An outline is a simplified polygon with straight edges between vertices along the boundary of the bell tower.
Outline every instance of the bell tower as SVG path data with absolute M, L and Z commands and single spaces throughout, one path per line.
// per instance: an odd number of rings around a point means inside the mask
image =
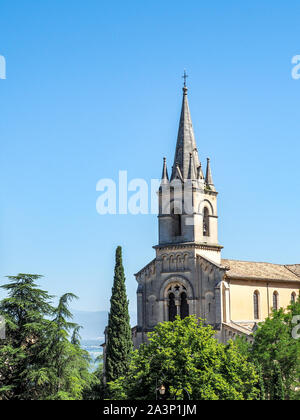
M 173 166 L 169 176 L 166 159 L 164 157 L 161 183 L 158 193 L 159 209 L 158 216 L 159 236 L 158 245 L 154 246 L 156 257 L 135 275 L 138 283 L 137 294 L 137 302 L 138 324 L 134 332 L 134 342 L 136 347 L 147 340 L 147 335 L 158 323 L 166 321 L 173 321 L 177 315 L 183 318 L 192 314 L 204 319 L 218 330 L 221 323 L 221 286 L 224 275 L 224 269 L 221 264 L 221 247 L 218 242 L 218 230 L 217 193 L 213 181 L 210 160 L 207 159 L 206 172 L 204 176 L 198 153 L 189 108 L 185 73 L 184 78 L 182 105 L 176 146 Z
M 164 157 L 161 185 L 159 191 L 159 241 L 158 248 L 173 244 L 177 245 L 191 243 L 196 245 L 197 253 L 219 264 L 221 260 L 221 247 L 218 242 L 218 231 L 217 192 L 214 185 L 209 157 L 206 166 L 206 176 L 204 176 L 197 149 L 188 101 L 186 82 L 183 89 L 182 107 L 173 166 L 170 179 L 168 173 L 166 160 Z

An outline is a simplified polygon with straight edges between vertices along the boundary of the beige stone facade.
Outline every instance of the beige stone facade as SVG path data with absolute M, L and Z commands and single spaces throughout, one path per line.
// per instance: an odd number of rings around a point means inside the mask
M 230 319 L 233 321 L 242 325 L 250 325 L 262 321 L 270 315 L 274 306 L 286 308 L 299 294 L 300 284 L 300 277 L 290 270 L 290 266 L 279 265 L 267 263 L 262 263 L 222 260 L 222 264 L 231 270 L 226 271 L 226 278 L 230 288 Z M 257 309 L 254 314 L 254 297 L 256 293 L 257 299 Z

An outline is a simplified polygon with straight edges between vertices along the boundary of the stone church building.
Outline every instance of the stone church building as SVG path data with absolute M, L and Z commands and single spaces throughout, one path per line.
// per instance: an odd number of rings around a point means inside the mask
M 158 194 L 159 198 L 159 213 L 158 218 L 159 238 L 158 245 L 154 246 L 156 257 L 135 275 L 138 284 L 137 293 L 137 309 L 138 317 L 137 326 L 133 328 L 133 338 L 135 347 L 146 341 L 148 332 L 151 332 L 157 323 L 173 320 L 177 314 L 183 317 L 193 314 L 203 319 L 215 329 L 217 338 L 224 342 L 238 334 L 250 337 L 258 322 L 263 320 L 275 309 L 288 306 L 298 296 L 300 288 L 300 264 L 288 265 L 222 259 L 222 247 L 218 240 L 218 212 L 217 208 L 218 192 L 214 184 L 209 159 L 207 159 L 206 172 L 204 176 L 198 153 L 188 102 L 187 87 L 184 83 L 181 114 L 177 141 L 173 166 L 169 176 L 165 159 L 164 159 L 161 184 Z

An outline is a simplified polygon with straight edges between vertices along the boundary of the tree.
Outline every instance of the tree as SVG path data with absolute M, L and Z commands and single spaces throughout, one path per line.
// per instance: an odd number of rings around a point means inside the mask
M 71 329 L 78 330 L 78 326 L 67 320 L 73 317 L 68 308 L 68 303 L 74 299 L 78 299 L 78 297 L 71 293 L 67 293 L 60 297 L 58 305 L 53 312 L 54 316 L 53 323 L 53 331 L 51 337 L 50 353 L 53 359 L 53 369 L 55 370 L 56 382 L 55 392 L 58 393 L 64 385 L 62 383 L 64 375 L 64 371 L 68 363 L 68 359 L 65 353 L 72 349 L 69 348 L 68 333 Z M 77 350 L 77 345 L 74 346 Z
M 113 381 L 126 373 L 129 367 L 130 356 L 132 349 L 132 340 L 127 298 L 126 291 L 124 270 L 122 262 L 122 250 L 120 246 L 116 250 L 116 259 L 114 277 L 114 281 L 112 291 L 110 310 L 107 331 L 107 345 L 106 354 L 105 373 L 107 382 Z
M 9 296 L 0 302 L 0 314 L 5 317 L 6 325 L 6 339 L 0 341 L 0 398 L 9 399 L 25 399 L 34 398 L 38 393 L 39 381 L 34 384 L 31 375 L 32 369 L 37 369 L 41 378 L 45 373 L 41 366 L 45 363 L 44 355 L 36 353 L 37 343 L 45 341 L 48 332 L 50 328 L 50 322 L 45 318 L 53 313 L 53 309 L 49 302 L 51 297 L 47 292 L 39 289 L 34 282 L 42 277 L 40 275 L 26 274 L 20 274 L 16 276 L 9 276 L 10 283 L 2 286 L 3 289 L 7 291 Z
M 251 359 L 252 343 L 247 340 L 245 336 L 241 336 L 237 335 L 234 341 L 239 350 L 239 352 L 243 355 L 249 360 Z
M 274 371 L 274 360 L 278 365 L 280 370 L 284 388 L 285 398 L 289 399 L 292 398 L 295 388 L 299 387 L 300 369 L 300 340 L 293 339 L 292 330 L 294 326 L 291 322 L 294 314 L 300 314 L 300 305 L 299 301 L 292 305 L 286 310 L 281 309 L 273 312 L 271 316 L 267 318 L 264 322 L 260 324 L 254 336 L 254 342 L 251 354 L 250 360 L 260 365 L 262 369 L 266 398 L 272 398 L 272 387 Z
M 99 364 L 96 370 L 92 373 L 92 377 L 91 386 L 84 392 L 83 399 L 88 400 L 102 400 L 104 399 L 106 395 L 106 391 L 103 379 L 103 370 L 102 355 L 95 360 L 100 363 Z
M 254 365 L 247 361 L 246 357 L 240 354 L 236 345 L 231 341 L 226 345 L 219 343 L 214 337 L 215 331 L 209 326 L 204 326 L 202 321 L 193 316 L 182 319 L 178 318 L 173 322 L 167 322 L 158 324 L 152 333 L 149 333 L 149 342 L 140 346 L 133 354 L 129 368 L 125 375 L 109 384 L 111 394 L 114 399 L 154 399 L 157 394 L 157 388 L 163 385 L 166 389 L 165 399 L 183 399 L 189 397 L 196 400 L 221 400 L 256 399 L 259 392 L 257 388 L 258 378 Z
M 74 318 L 68 307 L 70 302 L 78 297 L 71 293 L 65 293 L 59 300 L 58 305 L 53 311 L 52 330 L 49 336 L 49 344 L 47 347 L 47 363 L 48 371 L 51 376 L 51 384 L 48 390 L 46 398 L 54 400 L 72 400 L 81 399 L 83 394 L 92 385 L 93 379 L 89 371 L 90 358 L 89 354 L 80 348 L 79 332 L 80 326 L 68 320 Z M 68 338 L 71 330 L 73 330 L 70 343 Z
M 234 341 L 239 351 L 246 359 L 254 364 L 259 378 L 258 383 L 259 395 L 258 399 L 261 400 L 265 400 L 266 398 L 264 381 L 262 368 L 260 364 L 253 357 L 252 351 L 253 349 L 253 344 L 243 336 L 237 336 Z
M 284 387 L 280 367 L 278 363 L 274 362 L 274 366 L 272 380 L 271 396 L 271 400 L 283 400 L 285 399 L 284 392 Z
M 259 376 L 259 382 L 258 387 L 260 392 L 259 397 L 260 400 L 265 400 L 265 387 L 263 378 L 263 374 L 262 370 L 261 365 L 257 364 L 256 367 L 257 372 Z
M 80 345 L 81 336 L 80 336 L 79 332 L 82 327 L 78 325 L 78 326 L 75 327 L 73 331 L 71 339 L 71 343 L 74 345 Z
M 0 341 L 0 399 L 35 399 L 82 399 L 83 393 L 91 388 L 94 379 L 89 371 L 89 354 L 82 350 L 78 338 L 78 326 L 68 321 L 72 316 L 68 308 L 68 302 L 75 296 L 71 294 L 66 294 L 61 297 L 57 309 L 50 304 L 52 297 L 47 292 L 40 289 L 34 282 L 42 276 L 27 274 L 20 274 L 16 276 L 9 276 L 10 283 L 1 287 L 8 291 L 9 296 L 0 302 L 0 314 L 6 319 L 6 339 Z M 68 334 L 71 328 L 74 328 L 72 344 L 68 339 Z

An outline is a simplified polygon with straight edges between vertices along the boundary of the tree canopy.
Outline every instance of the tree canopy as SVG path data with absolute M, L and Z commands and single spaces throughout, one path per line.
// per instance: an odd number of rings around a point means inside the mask
M 166 388 L 165 399 L 180 399 L 189 398 L 197 400 L 245 399 L 249 400 L 257 398 L 259 394 L 258 383 L 259 378 L 253 365 L 238 350 L 237 346 L 231 341 L 226 345 L 219 343 L 214 337 L 215 331 L 209 326 L 204 326 L 202 321 L 192 315 L 181 320 L 178 316 L 175 321 L 158 324 L 153 332 L 149 334 L 149 342 L 140 346 L 133 354 L 127 375 L 109 383 L 111 394 L 115 399 L 154 399 L 157 395 L 157 390 L 162 384 Z
M 246 358 L 257 366 L 257 371 L 260 372 L 262 393 L 266 399 L 282 399 L 282 392 L 284 399 L 299 399 L 300 379 L 300 337 L 294 334 L 294 330 L 300 331 L 296 320 L 300 313 L 300 296 L 298 300 L 290 305 L 286 310 L 282 308 L 273 312 L 264 322 L 259 323 L 258 328 L 254 334 L 254 340 L 252 345 L 241 338 L 237 338 L 236 341 L 240 351 Z
M 16 276 L 9 276 L 10 283 L 1 286 L 8 292 L 8 297 L 0 301 L 0 313 L 6 320 L 6 336 L 4 340 L 0 340 L 0 399 L 36 400 L 41 399 L 64 400 L 81 399 L 84 393 L 87 394 L 97 382 L 97 378 L 89 372 L 89 363 L 90 359 L 88 353 L 80 348 L 80 344 L 77 325 L 69 321 L 72 317 L 67 304 L 76 296 L 72 294 L 66 294 L 61 297 L 56 308 L 51 305 L 52 296 L 38 287 L 35 282 L 42 276 L 29 274 L 20 274 Z M 72 342 L 67 338 L 73 329 Z
M 249 354 L 249 359 L 261 365 L 262 369 L 265 389 L 268 396 L 272 399 L 274 394 L 273 387 L 275 381 L 283 382 L 284 395 L 287 400 L 294 397 L 295 391 L 300 385 L 300 340 L 293 337 L 293 330 L 296 325 L 292 322 L 294 316 L 300 315 L 300 298 L 296 302 L 291 304 L 286 310 L 282 309 L 273 312 L 264 322 L 260 324 L 258 329 L 254 335 L 254 342 Z

